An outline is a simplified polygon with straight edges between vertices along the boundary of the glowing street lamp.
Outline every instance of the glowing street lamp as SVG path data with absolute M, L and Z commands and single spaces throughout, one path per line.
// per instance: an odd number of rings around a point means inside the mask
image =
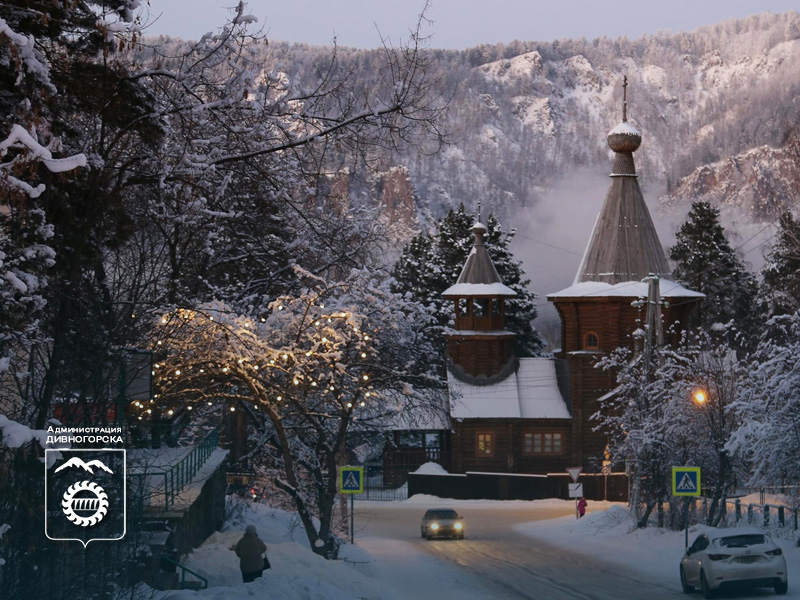
M 706 402 L 707 398 L 705 391 L 701 389 L 697 389 L 693 394 L 693 399 L 698 405 L 702 405 Z

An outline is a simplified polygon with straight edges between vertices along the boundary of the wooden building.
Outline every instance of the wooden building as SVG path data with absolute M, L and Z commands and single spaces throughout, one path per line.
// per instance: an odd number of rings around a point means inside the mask
M 473 248 L 456 283 L 442 294 L 444 298 L 452 301 L 455 315 L 453 332 L 447 335 L 448 386 L 450 403 L 452 468 L 454 472 L 474 471 L 524 473 L 563 469 L 568 465 L 571 430 L 571 416 L 560 387 L 556 360 L 542 358 L 516 358 L 513 352 L 514 333 L 505 330 L 505 300 L 516 296 L 515 292 L 503 284 L 488 254 L 484 239 L 487 227 L 477 222 L 473 228 L 475 239 Z M 565 372 L 560 381 L 566 382 Z
M 651 290 L 646 278 L 658 283 L 660 297 L 654 299 L 654 315 L 661 315 L 660 324 L 655 318 L 648 328 L 675 332 L 667 343 L 678 343 L 680 324 L 687 322 L 689 313 L 703 294 L 689 290 L 670 280 L 670 269 L 638 183 L 633 154 L 643 141 L 640 132 L 627 121 L 625 102 L 622 122 L 611 130 L 607 138 L 608 144 L 615 154 L 610 185 L 591 237 L 572 286 L 547 296 L 554 303 L 561 319 L 561 348 L 556 357 L 567 361 L 569 368 L 573 438 L 577 441 L 571 448 L 571 458 L 576 466 L 593 471 L 601 464 L 606 439 L 602 432 L 595 432 L 591 417 L 599 409 L 598 399 L 612 392 L 616 386 L 613 376 L 594 367 L 598 360 L 620 346 L 634 347 L 633 332 L 645 328 L 647 298 Z
M 691 308 L 704 295 L 687 289 L 670 280 L 670 269 L 637 180 L 633 155 L 643 140 L 639 131 L 628 122 L 624 106 L 622 122 L 608 133 L 607 142 L 615 154 L 610 186 L 572 286 L 549 295 L 561 318 L 562 345 L 553 358 L 516 358 L 512 352 L 514 333 L 505 329 L 505 301 L 517 295 L 501 281 L 485 247 L 486 226 L 476 222 L 474 246 L 456 283 L 442 294 L 453 303 L 454 329 L 447 337 L 447 353 L 450 431 L 442 431 L 442 448 L 450 448 L 450 458 L 441 460 L 453 472 L 536 473 L 563 472 L 566 467 L 581 467 L 586 472 L 601 472 L 606 442 L 603 432 L 595 432 L 591 417 L 600 407 L 598 400 L 614 392 L 616 384 L 613 374 L 594 368 L 601 357 L 622 346 L 633 347 L 635 330 L 662 331 L 686 322 Z M 644 322 L 648 302 L 651 306 L 649 325 Z M 664 343 L 677 343 L 676 336 Z

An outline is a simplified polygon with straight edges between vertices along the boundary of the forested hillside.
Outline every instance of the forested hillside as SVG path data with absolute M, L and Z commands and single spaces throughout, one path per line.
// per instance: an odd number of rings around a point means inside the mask
M 662 33 L 633 40 L 603 38 L 485 45 L 463 51 L 427 50 L 432 78 L 436 80 L 435 92 L 450 103 L 446 124 L 452 143 L 441 152 L 427 155 L 424 148 L 410 149 L 376 165 L 379 172 L 400 164 L 408 167 L 419 213 L 439 215 L 462 201 L 470 208 L 478 203 L 502 216 L 518 206 L 531 206 L 579 166 L 605 172 L 609 163 L 605 135 L 621 118 L 622 74 L 629 76 L 629 119 L 644 133 L 644 142 L 637 156 L 638 173 L 650 195 L 668 193 L 697 168 L 762 146 L 780 147 L 798 122 L 800 108 L 794 100 L 800 91 L 800 14 L 763 14 L 740 20 L 732 20 L 686 33 Z M 272 42 L 262 48 L 266 69 L 280 68 L 304 86 L 314 83 L 319 61 L 330 49 Z M 384 74 L 377 68 L 383 52 L 338 48 L 342 68 L 352 69 L 355 77 L 379 80 Z M 796 189 L 798 184 L 784 185 L 779 176 L 753 193 L 772 197 L 772 216 Z M 676 198 L 692 196 L 683 188 Z M 758 197 L 747 202 L 763 203 Z

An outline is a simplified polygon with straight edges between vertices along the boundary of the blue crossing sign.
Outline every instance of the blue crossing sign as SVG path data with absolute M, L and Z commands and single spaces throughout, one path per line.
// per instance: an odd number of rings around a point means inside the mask
M 675 496 L 701 496 L 701 471 L 700 467 L 672 467 L 672 494 Z
M 339 492 L 345 494 L 358 494 L 364 492 L 364 486 L 363 467 L 356 467 L 349 466 L 345 467 L 340 467 L 339 474 Z

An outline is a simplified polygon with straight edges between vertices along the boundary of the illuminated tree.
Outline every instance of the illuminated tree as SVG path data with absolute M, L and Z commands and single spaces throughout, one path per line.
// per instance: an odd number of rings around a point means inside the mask
M 421 309 L 406 303 L 364 272 L 354 272 L 344 281 L 330 285 L 305 273 L 301 274 L 315 284 L 301 295 L 276 299 L 261 318 L 232 313 L 224 303 L 207 304 L 195 310 L 178 310 L 163 316 L 155 345 L 157 353 L 155 385 L 159 395 L 151 405 L 136 403 L 139 418 L 145 419 L 155 410 L 174 410 L 183 405 L 187 410 L 223 403 L 229 411 L 244 410 L 267 437 L 279 474 L 273 483 L 292 498 L 312 548 L 319 554 L 334 556 L 338 545 L 332 530 L 333 508 L 337 492 L 337 464 L 350 432 L 382 429 L 401 411 L 433 411 L 427 391 L 442 384 L 430 371 L 434 349 L 419 333 L 428 319 Z

